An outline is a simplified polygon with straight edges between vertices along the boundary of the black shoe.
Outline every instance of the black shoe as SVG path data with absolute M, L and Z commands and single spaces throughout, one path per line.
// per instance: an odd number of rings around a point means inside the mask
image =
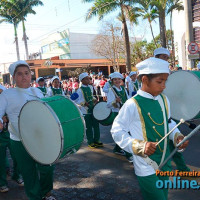
M 100 142 L 94 142 L 94 145 L 96 145 L 96 147 L 103 147 L 103 143 L 99 141 Z
M 121 150 L 123 149 L 116 151 L 114 148 L 113 153 L 120 155 L 125 156 L 125 154 L 124 150 Z

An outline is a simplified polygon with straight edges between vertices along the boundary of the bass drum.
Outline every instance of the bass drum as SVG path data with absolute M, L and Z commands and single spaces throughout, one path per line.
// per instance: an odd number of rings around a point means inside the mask
M 176 120 L 179 121 L 181 118 L 185 120 L 191 120 L 200 118 L 200 72 L 198 71 L 179 71 L 172 73 L 168 78 L 168 79 L 166 83 L 166 88 L 163 93 L 167 96 L 170 102 L 171 112 L 171 117 Z
M 42 164 L 48 165 L 54 163 L 65 156 L 74 153 L 79 150 L 84 138 L 85 128 L 85 123 L 81 113 L 76 105 L 69 99 L 63 96 L 52 96 L 54 97 L 45 98 L 38 100 L 33 100 L 26 103 L 22 108 L 20 112 L 19 119 L 19 131 L 22 143 L 27 151 L 34 160 Z
M 118 113 L 112 112 L 110 107 L 109 109 L 107 106 L 107 103 L 105 102 L 100 102 L 96 104 L 93 109 L 93 115 L 96 120 L 100 122 L 99 123 L 105 126 L 108 126 L 112 124 L 114 120 Z

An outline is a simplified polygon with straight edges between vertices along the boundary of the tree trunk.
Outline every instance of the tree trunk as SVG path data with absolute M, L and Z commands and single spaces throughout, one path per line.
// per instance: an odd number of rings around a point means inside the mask
M 131 65 L 130 48 L 129 37 L 128 30 L 125 17 L 124 14 L 122 6 L 121 7 L 122 20 L 123 30 L 123 36 L 125 44 L 125 48 L 126 64 L 126 72 L 131 71 Z
M 21 60 L 20 59 L 19 46 L 18 41 L 17 28 L 15 24 L 14 25 L 14 33 L 15 37 L 16 49 L 17 56 L 17 60 Z
M 166 32 L 165 17 L 165 12 L 160 12 L 159 15 L 159 19 L 160 33 L 161 46 L 165 48 L 167 47 L 166 44 Z
M 170 17 L 170 22 L 171 36 L 172 50 L 172 62 L 174 68 L 175 65 L 175 53 L 174 40 L 173 32 L 172 25 L 172 11 Z
M 24 20 L 22 20 L 23 32 L 23 38 L 25 47 L 26 57 L 27 61 L 29 59 L 28 46 L 27 42 L 27 38 L 25 26 Z
M 114 71 L 119 71 L 117 67 L 116 61 L 116 57 L 115 50 L 116 52 L 115 40 L 114 29 L 112 24 L 110 27 L 111 28 L 112 38 L 112 44 L 113 58 L 113 65 Z
M 151 31 L 151 32 L 153 39 L 153 40 L 155 44 L 156 48 L 158 48 L 154 35 L 151 22 L 150 19 L 148 19 Z

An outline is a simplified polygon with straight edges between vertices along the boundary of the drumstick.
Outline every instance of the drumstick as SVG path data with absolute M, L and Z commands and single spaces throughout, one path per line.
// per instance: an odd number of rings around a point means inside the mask
M 180 119 L 180 121 L 173 129 L 168 132 L 170 133 L 168 133 L 158 142 L 157 142 L 156 146 L 157 146 L 168 136 L 180 125 L 186 121 L 184 119 Z
M 111 84 L 109 82 L 110 86 L 110 87 L 116 98 L 120 98 L 115 91 Z M 122 103 L 121 100 L 119 103 L 123 104 Z

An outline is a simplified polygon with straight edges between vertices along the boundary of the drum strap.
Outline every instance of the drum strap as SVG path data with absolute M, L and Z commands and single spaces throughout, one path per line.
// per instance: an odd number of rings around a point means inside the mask
M 165 103 L 164 104 L 164 100 L 163 98 L 165 97 L 161 97 L 161 96 L 160 94 L 158 101 L 163 111 L 164 126 L 165 136 L 167 133 L 167 123 L 168 119 L 167 121 L 166 116 L 168 116 L 166 112 Z M 163 162 L 166 154 L 167 144 L 167 136 L 164 140 L 164 147 L 162 156 L 161 161 L 159 165 L 160 166 Z

